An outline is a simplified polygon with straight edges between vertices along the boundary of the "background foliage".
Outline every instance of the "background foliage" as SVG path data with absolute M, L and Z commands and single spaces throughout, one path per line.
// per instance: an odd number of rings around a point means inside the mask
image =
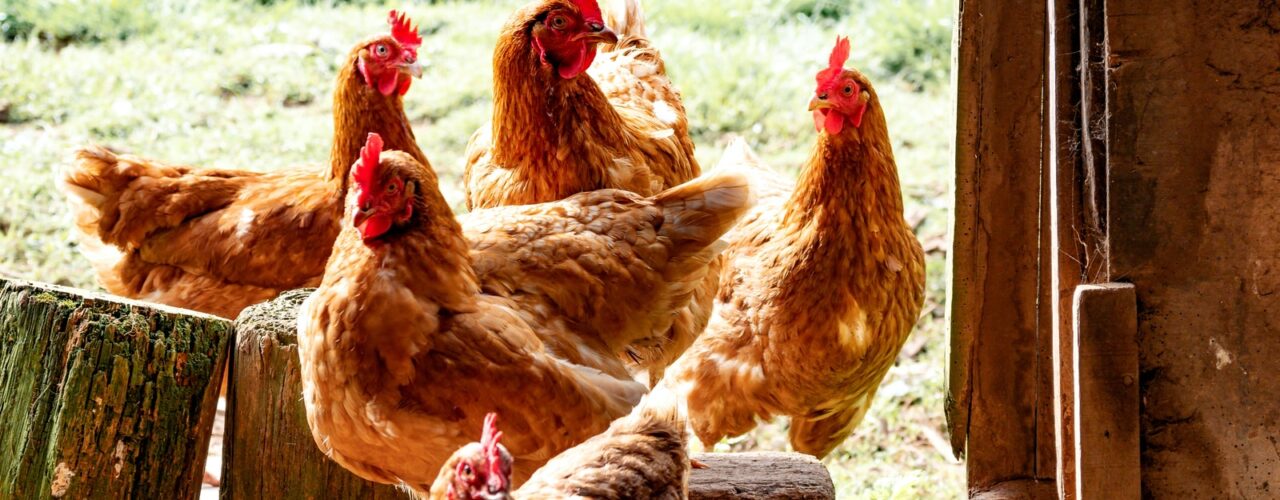
M 0 274 L 81 287 L 96 286 L 70 235 L 71 222 L 53 181 L 76 146 L 95 142 L 169 162 L 262 170 L 324 163 L 332 130 L 330 94 L 338 60 L 363 36 L 383 30 L 387 5 L 379 1 L 259 0 L 249 2 L 154 0 L 0 0 Z M 929 254 L 930 295 L 920 324 L 879 392 L 874 408 L 854 437 L 827 459 L 843 498 L 946 498 L 962 494 L 964 468 L 951 460 L 942 435 L 944 332 L 943 270 L 953 115 L 948 89 L 953 2 L 949 0 L 647 0 L 650 33 L 664 53 L 671 76 L 683 90 L 700 161 L 710 168 L 731 136 L 742 135 L 775 167 L 792 173 L 807 155 L 816 136 L 805 105 L 837 33 L 851 36 L 855 46 L 851 63 L 873 76 L 887 112 L 907 202 L 907 214 Z M 441 172 L 444 191 L 460 210 L 461 159 L 466 140 L 490 115 L 490 59 L 494 36 L 508 13 L 523 0 L 480 1 L 436 0 L 407 6 L 427 34 L 423 54 L 431 68 L 409 93 L 405 104 L 424 150 Z M 785 424 L 773 423 L 743 437 L 719 444 L 718 449 L 785 449 Z

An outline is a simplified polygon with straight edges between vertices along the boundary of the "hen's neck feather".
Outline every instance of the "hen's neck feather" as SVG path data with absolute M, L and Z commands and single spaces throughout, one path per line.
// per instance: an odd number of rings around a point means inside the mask
M 359 157 L 359 152 L 371 132 L 378 133 L 384 141 L 384 150 L 402 150 L 430 169 L 430 163 L 418 145 L 404 109 L 401 96 L 396 92 L 386 97 L 367 84 L 357 68 L 357 53 L 352 53 L 338 77 L 333 100 L 334 138 L 330 155 L 331 165 L 329 179 L 340 183 L 345 190 L 350 168 Z
M 566 80 L 543 67 L 534 49 L 527 22 L 510 24 L 495 49 L 494 65 L 493 162 L 514 171 L 532 181 L 558 183 L 547 187 L 556 192 L 557 198 L 586 190 L 606 188 L 607 167 L 617 155 L 605 145 L 623 146 L 629 142 L 627 123 L 608 100 L 595 81 L 585 74 Z
M 821 134 L 816 148 L 808 161 L 784 210 L 782 228 L 791 233 L 795 259 L 791 275 L 801 281 L 813 279 L 812 274 L 844 276 L 866 275 L 881 263 L 887 252 L 903 242 L 898 240 L 909 236 L 903 217 L 903 204 L 898 174 L 883 114 L 877 105 L 867 110 L 861 128 L 848 128 L 840 135 Z

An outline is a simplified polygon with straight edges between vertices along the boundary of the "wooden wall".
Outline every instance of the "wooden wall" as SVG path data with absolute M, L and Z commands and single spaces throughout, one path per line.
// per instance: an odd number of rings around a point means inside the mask
M 1073 356 L 1099 346 L 1074 345 L 1072 325 L 1103 325 L 1072 312 L 1072 295 L 1081 284 L 1118 282 L 1136 285 L 1139 405 L 1113 416 L 1112 425 L 1140 418 L 1141 467 L 1125 464 L 1126 486 L 1140 484 L 1145 498 L 1280 498 L 1280 360 L 1280 76 L 1280 0 L 1049 0 L 1043 4 L 998 0 L 959 0 L 956 79 L 957 98 L 956 189 L 950 315 L 953 338 L 949 378 L 948 419 L 957 453 L 967 454 L 971 494 L 976 498 L 1076 498 L 1089 481 L 1117 479 L 1110 470 L 1081 479 L 1079 466 L 1098 464 L 1098 451 L 1117 446 L 1114 436 L 1104 431 L 1087 464 L 1077 460 L 1082 445 L 1077 415 L 1116 407 L 1076 408 L 1076 399 L 1111 385 L 1116 391 L 1099 398 L 1133 397 L 1131 382 L 1075 388 L 1081 361 Z M 1139 445 L 1129 438 L 1123 456 L 1132 457 Z M 1112 342 L 1105 329 L 1096 341 Z
M 1273 0 L 1166 0 L 1106 0 L 1108 118 L 1110 273 L 1113 279 L 1136 283 L 1139 312 L 1143 496 L 1154 498 L 1275 498 L 1280 496 L 1280 366 L 1280 129 L 1280 2 Z

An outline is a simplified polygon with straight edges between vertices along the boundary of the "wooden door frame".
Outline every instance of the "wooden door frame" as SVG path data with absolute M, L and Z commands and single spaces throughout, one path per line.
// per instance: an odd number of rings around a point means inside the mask
M 1037 498 L 1075 498 L 1075 416 L 1074 297 L 1079 285 L 1107 282 L 1107 257 L 1105 0 L 1048 0 L 1040 4 L 1005 0 L 958 0 L 954 82 L 957 96 L 956 169 L 948 291 L 951 346 L 948 374 L 947 416 L 955 455 L 967 458 L 970 495 L 991 491 Z

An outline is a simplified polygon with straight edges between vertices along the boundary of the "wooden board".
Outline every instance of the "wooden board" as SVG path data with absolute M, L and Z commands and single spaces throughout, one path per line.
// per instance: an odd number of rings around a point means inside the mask
M 1040 277 L 1042 168 L 1044 148 L 1044 82 L 1046 29 L 1046 4 L 989 0 L 961 0 L 960 5 L 956 72 L 957 92 L 956 192 L 948 311 L 952 338 L 948 379 L 947 417 L 956 454 L 967 454 L 970 488 L 982 488 L 1012 478 L 1033 478 L 1053 471 L 1039 471 L 1039 441 L 1053 435 L 1048 422 L 1036 422 L 1039 416 L 1047 417 L 1049 399 L 1039 400 L 1038 390 L 1049 385 L 1049 367 L 1040 362 L 1050 337 L 1040 335 Z
M 58 287 L 0 279 L 0 423 L 0 498 L 194 498 L 199 489 L 225 357 L 232 329 L 229 321 L 209 316 Z
M 316 446 L 306 420 L 305 407 L 302 401 L 299 360 L 296 343 L 296 311 L 311 290 L 285 292 L 274 301 L 252 307 L 243 311 L 236 323 L 237 338 L 232 355 L 223 462 L 221 497 L 225 499 L 283 498 L 321 498 L 404 499 L 406 495 L 393 486 L 369 482 L 349 472 L 323 455 Z
M 1074 359 L 1076 363 L 1074 388 L 1077 411 L 1074 415 L 1075 497 L 1083 499 L 1103 498 L 1119 500 L 1137 500 L 1141 498 L 1141 479 L 1138 384 L 1139 376 L 1135 288 L 1130 284 L 1081 285 L 1074 293 Z

